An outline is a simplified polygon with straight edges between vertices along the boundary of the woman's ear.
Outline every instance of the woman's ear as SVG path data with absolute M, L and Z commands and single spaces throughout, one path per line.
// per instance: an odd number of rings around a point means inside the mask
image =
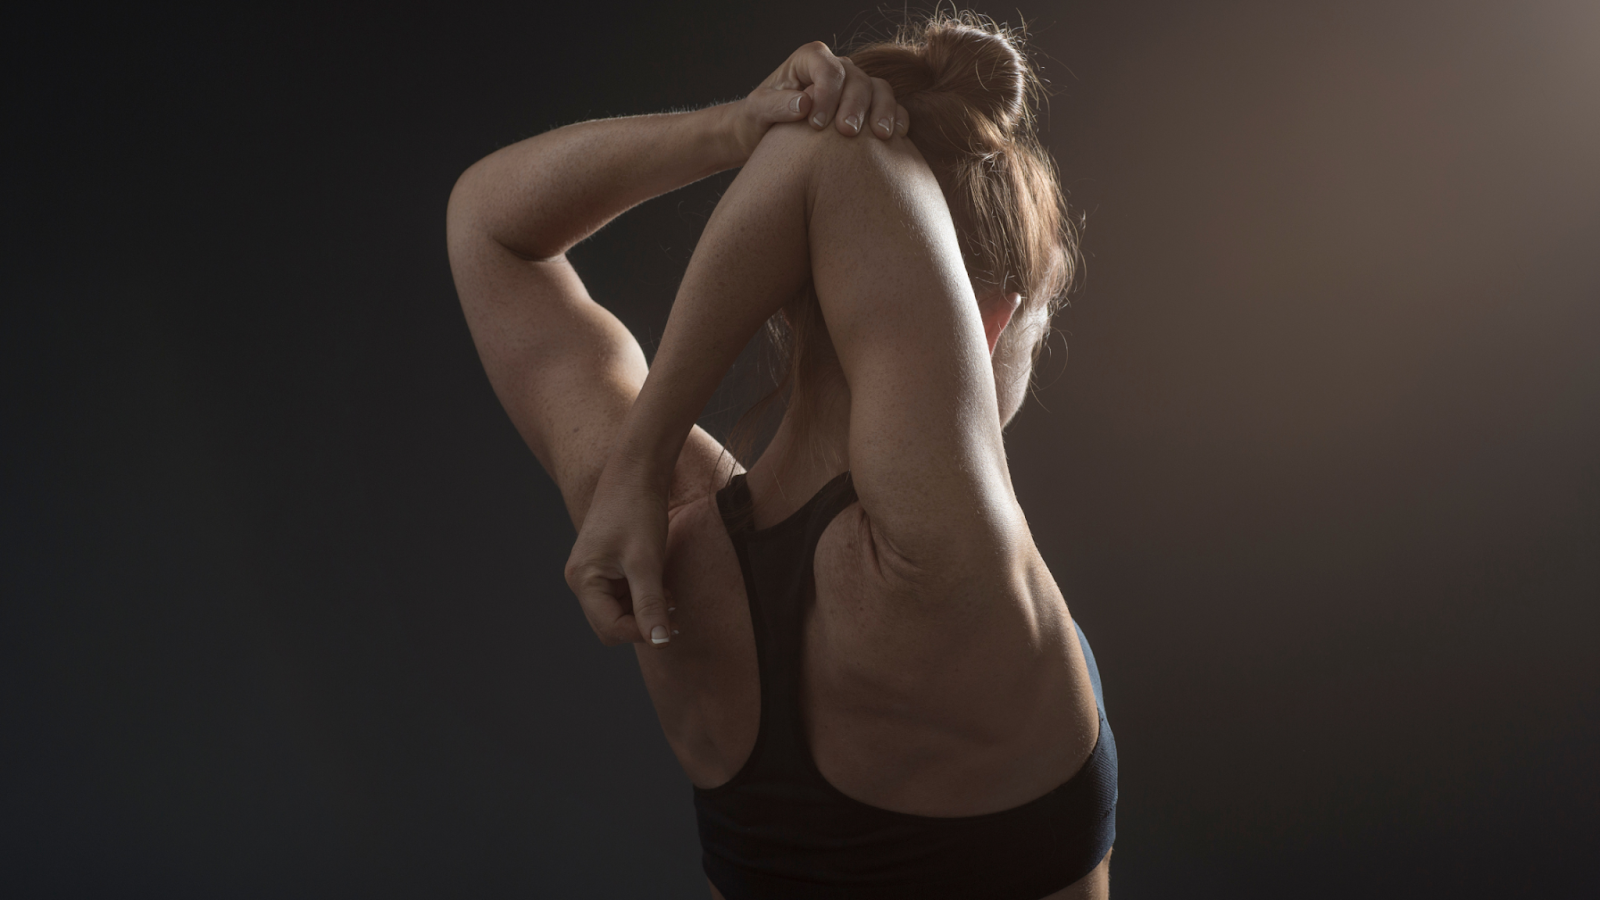
M 993 355 L 1000 335 L 1008 325 L 1020 304 L 1020 293 L 1007 291 L 997 286 L 977 296 L 990 354 Z

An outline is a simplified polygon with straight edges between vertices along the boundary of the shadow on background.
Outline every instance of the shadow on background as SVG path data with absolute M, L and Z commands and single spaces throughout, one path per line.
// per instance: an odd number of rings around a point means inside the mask
M 16 22 L 5 184 L 3 497 L 0 866 L 8 896 L 392 896 L 705 897 L 687 784 L 661 737 L 629 651 L 598 646 L 560 576 L 572 534 L 556 493 L 493 400 L 456 305 L 443 249 L 443 205 L 457 173 L 493 148 L 573 120 L 706 103 L 742 94 L 805 40 L 843 41 L 875 17 L 845 3 L 635 8 L 597 4 L 437 10 L 66 13 Z M 1588 896 L 1596 885 L 1600 562 L 1600 11 L 1587 2 L 1463 3 L 1025 3 L 1051 97 L 1046 134 L 1086 228 L 1087 279 L 1075 296 L 1033 402 L 1009 432 L 1014 477 L 1040 546 L 1096 647 L 1122 754 L 1118 897 Z M 573 253 L 591 289 L 652 349 L 696 237 L 729 175 L 642 206 Z M 747 392 L 731 379 L 707 422 L 724 431 Z

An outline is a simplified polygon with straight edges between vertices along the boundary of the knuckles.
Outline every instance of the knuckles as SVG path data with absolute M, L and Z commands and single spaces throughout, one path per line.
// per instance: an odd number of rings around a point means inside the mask
M 569 560 L 564 569 L 564 577 L 570 589 L 577 593 L 590 581 L 592 574 L 591 566 L 584 562 Z
M 823 77 L 835 84 L 842 83 L 846 76 L 846 65 L 843 59 L 834 55 L 826 43 L 818 40 L 806 45 L 803 49 L 816 56 L 821 64 L 821 71 L 815 73 L 819 82 Z
M 597 624 L 591 620 L 591 627 L 597 639 L 606 647 L 613 647 L 636 639 L 632 629 L 615 622 L 603 624 Z

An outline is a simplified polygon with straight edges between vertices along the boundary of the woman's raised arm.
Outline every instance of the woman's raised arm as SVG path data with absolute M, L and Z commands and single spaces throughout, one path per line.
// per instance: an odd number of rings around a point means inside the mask
M 448 246 L 458 292 L 479 351 L 498 396 L 532 450 L 560 486 L 574 523 L 580 523 L 617 426 L 645 378 L 644 354 L 618 320 L 590 299 L 564 253 L 632 205 L 743 163 L 771 124 L 809 118 L 815 129 L 832 123 L 840 133 L 853 135 L 864 116 L 895 116 L 893 96 L 876 96 L 869 80 L 819 42 L 802 47 L 744 100 L 696 111 L 592 121 L 556 129 L 499 150 L 467 169 L 452 192 L 447 219 Z M 689 440 L 710 444 L 710 437 L 696 432 Z
M 869 519 L 878 569 L 891 584 L 924 595 L 1015 572 L 1015 553 L 1032 542 L 1009 483 L 992 367 L 983 324 L 940 186 L 911 141 L 847 142 L 789 126 L 772 130 L 713 213 L 686 274 L 647 382 L 630 414 L 595 497 L 595 512 L 574 549 L 567 576 L 578 594 L 598 589 L 597 568 L 621 569 L 636 595 L 653 593 L 652 575 L 659 546 L 648 497 L 663 496 L 677 446 L 745 341 L 811 280 L 852 398 L 848 459 L 861 504 Z
M 645 356 L 621 322 L 590 298 L 564 252 L 631 206 L 724 169 L 743 164 L 772 123 L 810 119 L 812 126 L 854 136 L 863 121 L 905 116 L 891 97 L 818 42 L 799 49 L 744 100 L 693 112 L 593 121 L 557 129 L 492 153 L 462 174 L 450 199 L 447 227 L 451 266 L 465 314 L 493 388 L 524 439 L 559 486 L 574 524 L 581 528 L 597 481 L 620 425 L 646 377 Z M 712 484 L 722 449 L 699 429 L 684 429 L 669 479 L 680 494 Z M 589 620 L 606 643 L 641 639 L 625 599 L 605 610 L 586 603 Z M 879 138 L 889 139 L 893 129 L 872 128 Z
M 500 400 L 530 448 L 560 488 L 573 523 L 581 526 L 597 476 L 617 428 L 647 374 L 644 354 L 622 323 L 592 299 L 564 254 L 572 246 L 633 205 L 741 162 L 737 147 L 725 138 L 724 107 L 695 112 L 586 122 L 539 135 L 491 154 L 463 173 L 452 194 L 447 217 L 448 248 L 458 294 L 485 369 Z M 691 444 L 711 440 L 697 434 Z

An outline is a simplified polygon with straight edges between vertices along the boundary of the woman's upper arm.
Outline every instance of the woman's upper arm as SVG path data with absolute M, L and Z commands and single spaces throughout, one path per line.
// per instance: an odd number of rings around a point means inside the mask
M 580 527 L 613 442 L 648 372 L 645 357 L 635 338 L 617 318 L 589 297 L 582 281 L 564 256 L 543 260 L 522 259 L 452 210 L 448 239 L 452 269 L 465 316 L 491 384 L 519 433 L 560 489 L 575 527 Z M 672 503 L 679 504 L 713 486 L 731 463 L 718 443 L 697 427 L 687 440 L 675 474 Z
M 888 142 L 839 142 L 819 135 L 808 194 L 809 238 L 813 283 L 851 394 L 849 453 L 855 487 L 871 525 L 881 567 L 911 581 L 948 584 L 1007 568 L 1014 552 L 1032 543 L 1010 485 L 991 361 L 979 312 L 940 185 L 908 138 Z

